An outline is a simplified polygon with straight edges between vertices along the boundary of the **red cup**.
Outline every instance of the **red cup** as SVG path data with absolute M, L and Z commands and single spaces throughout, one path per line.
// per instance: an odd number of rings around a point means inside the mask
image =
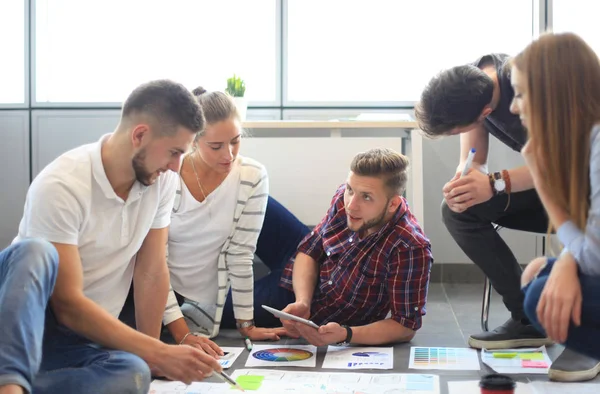
M 514 394 L 516 385 L 516 382 L 510 377 L 505 375 L 497 374 L 491 374 L 483 377 L 480 381 L 479 385 L 481 390 L 481 394 Z

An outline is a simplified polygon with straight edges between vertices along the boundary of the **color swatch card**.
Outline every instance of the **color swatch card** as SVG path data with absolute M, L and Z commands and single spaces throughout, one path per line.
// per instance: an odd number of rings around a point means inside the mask
M 345 347 L 329 346 L 324 360 L 322 368 L 347 369 L 393 369 L 393 347 Z
M 476 350 L 467 348 L 424 347 L 411 347 L 410 359 L 409 364 L 409 368 L 416 369 L 460 370 L 480 370 L 478 355 Z
M 310 345 L 288 345 L 284 346 L 270 345 L 263 345 L 255 344 L 252 351 L 247 360 L 246 367 L 285 367 L 289 366 L 304 367 L 316 367 L 316 359 L 317 347 Z
M 525 348 L 515 349 L 493 350 L 483 349 L 481 353 L 481 361 L 498 373 L 511 374 L 547 374 L 552 362 L 547 353 L 545 346 L 538 348 Z
M 220 356 L 219 361 L 220 365 L 225 369 L 227 369 L 231 367 L 235 361 L 244 350 L 244 347 L 220 347 L 226 355 Z

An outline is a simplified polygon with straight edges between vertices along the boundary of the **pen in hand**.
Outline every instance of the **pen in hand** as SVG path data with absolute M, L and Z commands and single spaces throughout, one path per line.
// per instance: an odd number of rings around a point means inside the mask
M 469 152 L 465 165 L 461 174 L 461 178 L 467 174 L 470 169 L 472 165 L 473 159 L 475 155 L 476 151 L 475 148 L 472 148 Z

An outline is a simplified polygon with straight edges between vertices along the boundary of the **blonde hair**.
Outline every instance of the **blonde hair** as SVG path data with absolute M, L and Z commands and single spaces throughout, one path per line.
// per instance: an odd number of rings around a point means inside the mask
M 512 63 L 522 74 L 525 80 L 526 95 L 524 99 L 528 108 L 528 136 L 538 149 L 535 153 L 538 167 L 544 170 L 544 182 L 558 205 L 568 213 L 578 229 L 585 230 L 590 204 L 590 182 L 589 178 L 590 152 L 590 135 L 593 127 L 600 119 L 600 62 L 594 51 L 577 35 L 571 33 L 543 35 L 514 58 Z M 556 229 L 550 223 L 549 232 Z
M 202 108 L 207 125 L 213 124 L 231 119 L 241 120 L 240 116 L 233 98 L 227 94 L 219 91 L 207 92 L 203 87 L 197 87 L 192 92 Z M 204 128 L 201 133 L 197 133 L 200 138 L 205 132 Z
M 385 185 L 391 193 L 401 195 L 405 189 L 408 176 L 407 172 L 409 161 L 407 157 L 387 148 L 376 148 L 360 153 L 355 156 L 351 164 L 351 171 L 357 175 L 361 176 L 378 177 L 383 179 Z

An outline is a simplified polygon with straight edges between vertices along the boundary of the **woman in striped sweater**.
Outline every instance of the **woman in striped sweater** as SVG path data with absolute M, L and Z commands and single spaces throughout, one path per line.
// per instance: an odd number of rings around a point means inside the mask
M 205 130 L 194 143 L 192 152 L 184 158 L 180 174 L 180 182 L 175 200 L 168 240 L 168 263 L 172 286 L 163 320 L 176 342 L 197 346 L 214 355 L 222 353 L 219 347 L 207 338 L 217 336 L 220 326 L 236 326 L 242 336 L 255 340 L 277 340 L 286 330 L 282 328 L 259 328 L 254 325 L 253 278 L 253 260 L 258 238 L 262 228 L 268 197 L 268 179 L 266 169 L 255 160 L 238 155 L 242 133 L 241 122 L 233 100 L 222 92 L 207 92 L 201 87 L 193 90 L 204 111 L 206 122 Z M 232 322 L 222 320 L 224 307 L 229 296 L 233 305 Z

